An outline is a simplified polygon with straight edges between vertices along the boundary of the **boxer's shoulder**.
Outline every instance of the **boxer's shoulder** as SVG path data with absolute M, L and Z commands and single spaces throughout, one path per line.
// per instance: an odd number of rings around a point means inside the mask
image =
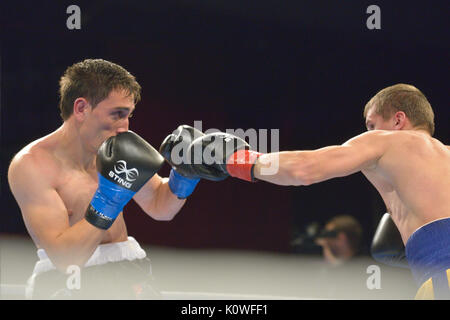
M 42 182 L 51 184 L 59 173 L 61 168 L 61 162 L 56 155 L 56 150 L 55 145 L 47 135 L 30 143 L 21 149 L 12 159 L 9 167 L 8 176 L 10 183 L 23 183 L 27 186 L 27 182 L 32 181 L 36 182 L 35 178 Z
M 411 130 L 371 130 L 363 133 L 358 136 L 357 137 L 366 142 L 379 142 L 387 144 L 404 143 L 408 141 L 411 141 L 419 139 L 425 140 L 424 134 L 419 134 L 415 131 Z
M 421 131 L 415 130 L 373 130 L 364 133 L 358 136 L 363 142 L 373 145 L 381 145 L 385 147 L 386 151 L 390 150 L 395 152 L 407 150 L 418 152 L 422 148 L 436 148 L 445 147 L 440 141 Z
M 356 136 L 344 143 L 344 145 L 348 145 L 355 146 L 361 150 L 369 150 L 372 154 L 378 158 L 384 155 L 396 141 L 396 137 L 393 135 L 393 131 L 379 130 L 371 130 Z
M 398 152 L 408 152 L 412 154 L 416 154 L 421 155 L 424 157 L 431 157 L 438 154 L 442 152 L 448 153 L 448 147 L 441 142 L 437 139 L 422 131 L 412 130 L 402 130 L 398 131 L 392 131 L 392 145 L 396 148 L 392 148 L 393 151 Z

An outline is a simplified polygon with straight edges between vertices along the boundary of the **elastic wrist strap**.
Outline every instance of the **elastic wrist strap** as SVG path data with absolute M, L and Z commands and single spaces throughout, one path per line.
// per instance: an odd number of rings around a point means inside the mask
M 122 187 L 110 181 L 98 173 L 99 180 L 99 184 L 96 192 L 87 209 L 85 219 L 95 226 L 102 229 L 108 229 L 112 224 L 125 205 L 129 202 L 136 192 Z
M 262 153 L 250 150 L 238 150 L 228 158 L 226 166 L 227 172 L 233 177 L 239 178 L 251 182 L 255 182 L 254 173 L 253 174 L 254 165 L 258 157 L 262 155 Z
M 180 199 L 184 199 L 191 195 L 200 180 L 200 178 L 196 178 L 194 179 L 185 177 L 181 175 L 173 169 L 171 169 L 169 177 L 169 187 L 173 194 L 174 194 Z
M 96 227 L 101 229 L 106 230 L 112 225 L 115 220 L 115 219 L 109 217 L 104 215 L 100 212 L 95 209 L 90 203 L 89 206 L 87 210 L 85 215 L 85 219 L 90 223 Z

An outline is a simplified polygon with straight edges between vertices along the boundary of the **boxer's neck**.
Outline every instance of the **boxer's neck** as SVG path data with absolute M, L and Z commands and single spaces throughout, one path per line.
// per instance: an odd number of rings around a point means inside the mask
M 96 150 L 90 150 L 89 146 L 83 140 L 80 134 L 78 129 L 70 119 L 65 121 L 61 127 L 57 131 L 59 143 L 58 149 L 65 159 L 75 167 L 84 169 L 85 170 L 89 170 L 95 168 Z

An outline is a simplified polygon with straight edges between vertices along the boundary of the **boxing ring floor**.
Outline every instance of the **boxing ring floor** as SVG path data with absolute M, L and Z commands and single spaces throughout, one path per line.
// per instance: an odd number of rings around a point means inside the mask
M 297 299 L 304 300 L 314 299 L 381 300 L 413 299 L 417 289 L 409 270 L 385 266 L 368 257 L 360 257 L 338 268 L 331 268 L 318 256 L 253 251 L 185 249 L 150 246 L 142 246 L 151 260 L 154 280 L 164 299 L 171 300 L 275 300 L 284 299 L 293 300 Z M 0 270 L 1 298 L 6 300 L 23 299 L 22 291 L 37 259 L 35 247 L 29 238 L 12 235 L 0 234 Z M 379 267 L 379 281 L 374 283 L 369 266 Z

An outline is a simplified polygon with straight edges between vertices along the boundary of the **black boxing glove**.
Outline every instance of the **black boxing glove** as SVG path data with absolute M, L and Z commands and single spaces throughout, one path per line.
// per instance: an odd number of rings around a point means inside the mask
M 162 143 L 159 150 L 161 154 L 172 167 L 168 182 L 170 190 L 180 199 L 184 199 L 191 195 L 200 180 L 200 178 L 193 169 L 191 165 L 191 160 L 187 152 L 188 147 L 195 139 L 204 135 L 201 131 L 188 125 L 180 125 L 174 132 L 166 137 Z
M 97 227 L 106 230 L 111 226 L 123 208 L 148 180 L 160 169 L 164 162 L 163 157 L 147 142 L 132 131 L 127 131 L 108 138 L 100 147 L 97 154 L 96 164 L 98 173 L 98 187 L 95 194 L 88 207 L 85 217 L 88 222 Z
M 378 261 L 391 266 L 398 267 L 409 268 L 405 252 L 405 247 L 401 238 L 401 236 L 389 213 L 385 213 L 379 223 L 372 241 L 370 250 L 373 258 Z
M 254 166 L 257 159 L 262 153 L 250 150 L 250 145 L 244 140 L 231 134 L 220 132 L 205 135 L 193 141 L 188 149 L 188 153 L 191 157 L 193 161 L 191 165 L 197 175 L 202 178 L 215 181 L 222 180 L 230 176 L 249 181 L 254 182 L 255 180 L 253 173 Z

